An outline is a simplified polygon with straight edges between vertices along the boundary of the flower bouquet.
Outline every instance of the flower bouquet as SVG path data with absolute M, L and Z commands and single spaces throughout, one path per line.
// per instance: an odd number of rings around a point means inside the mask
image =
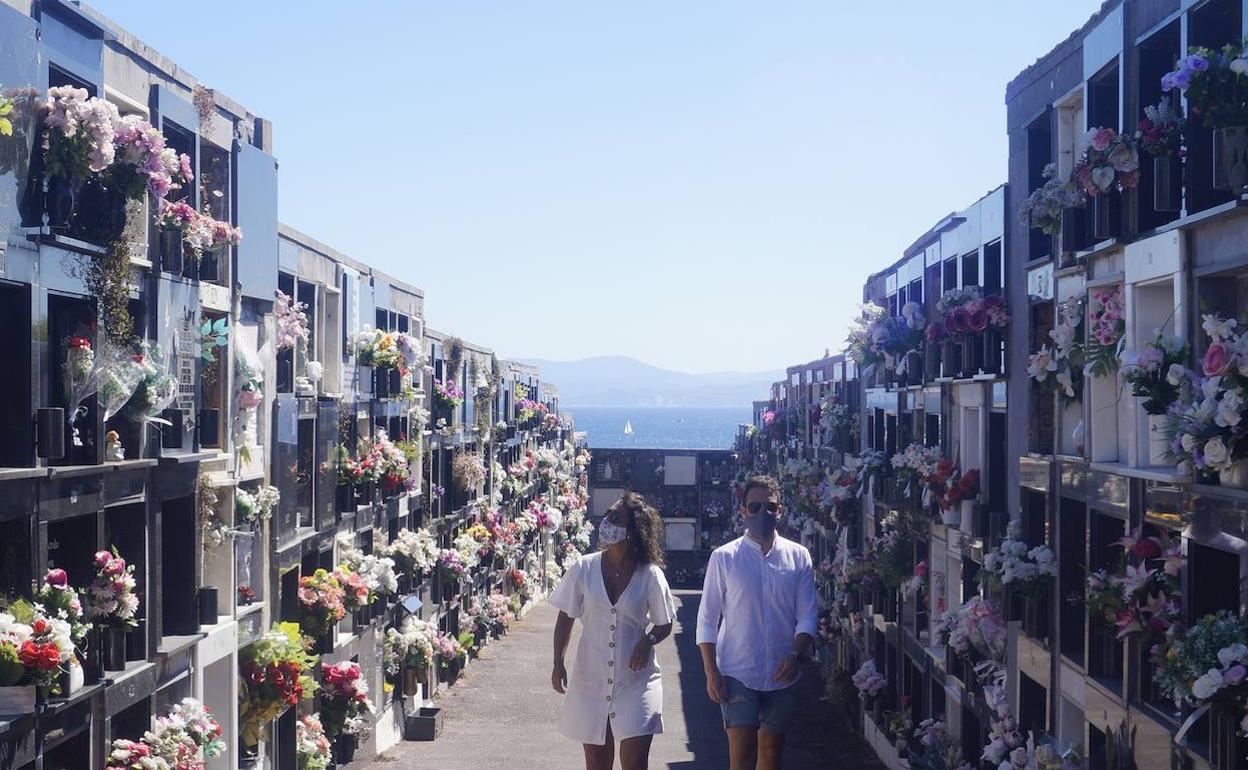
M 90 340 L 85 336 L 75 335 L 69 337 L 64 341 L 65 361 L 62 366 L 63 380 L 68 417 L 67 421 L 72 426 L 80 415 L 80 405 L 97 390 L 99 381 L 98 370 L 95 364 L 95 354 Z M 75 430 L 75 441 L 80 444 L 78 440 Z
M 1161 80 L 1161 90 L 1167 94 L 1177 89 L 1184 93 L 1191 115 L 1202 117 L 1206 127 L 1217 129 L 1248 125 L 1248 61 L 1243 44 L 1228 44 L 1218 52 L 1201 46 L 1189 49 L 1189 55 L 1179 60 L 1174 70 L 1164 75 Z
M 1073 168 L 1072 178 L 1084 194 L 1092 198 L 1137 187 L 1139 179 L 1139 160 L 1138 149 L 1134 136 L 1119 132 L 1111 127 L 1090 128 L 1084 138 L 1082 155 Z
M 947 611 L 941 619 L 938 631 L 942 643 L 949 647 L 957 654 L 965 658 L 975 655 L 1000 664 L 1005 660 L 1007 629 L 997 605 L 979 596 L 974 596 L 958 608 Z
M 469 492 L 478 489 L 485 479 L 486 471 L 484 461 L 476 451 L 461 451 L 455 453 L 452 462 L 452 474 L 460 489 Z
M 1063 215 L 1066 209 L 1083 208 L 1087 203 L 1083 192 L 1071 181 L 1064 181 L 1058 178 L 1056 165 L 1050 163 L 1043 169 L 1044 184 L 1032 192 L 1020 209 L 1020 219 L 1032 228 L 1040 229 L 1045 235 L 1054 236 L 1061 232 Z
M 313 713 L 300 718 L 296 725 L 296 750 L 297 770 L 326 770 L 332 761 L 331 744 L 324 731 L 320 718 Z
M 308 637 L 318 638 L 324 636 L 346 615 L 345 592 L 337 574 L 329 572 L 324 569 L 318 569 L 311 575 L 305 576 L 300 579 L 298 594 L 300 609 L 300 617 L 299 626 Z
M 1181 112 L 1175 107 L 1172 98 L 1166 97 L 1157 104 L 1144 107 L 1145 116 L 1138 124 L 1135 138 L 1140 148 L 1153 157 L 1181 156 L 1183 152 L 1183 134 L 1185 122 Z
M 172 770 L 171 766 L 165 758 L 157 754 L 151 746 L 142 741 L 133 741 L 126 739 L 114 739 L 109 752 L 105 758 L 104 770 Z
M 437 565 L 439 550 L 436 537 L 426 529 L 411 530 L 403 527 L 397 534 L 396 539 L 384 549 L 383 554 L 394 560 L 402 574 L 416 580 L 431 572 Z
M 1134 533 L 1117 541 L 1114 545 L 1123 549 L 1116 567 L 1112 570 L 1098 570 L 1087 577 L 1086 604 L 1090 616 L 1116 632 L 1116 637 L 1120 639 L 1142 634 L 1147 637 L 1160 636 L 1181 619 L 1180 571 L 1183 559 L 1180 542 L 1160 530 L 1158 535 L 1146 537 L 1137 529 Z
M 440 668 L 444 670 L 451 669 L 457 664 L 461 663 L 466 656 L 466 651 L 457 638 L 448 634 L 443 634 L 432 638 L 432 649 L 439 662 Z
M 80 650 L 89 630 L 89 625 L 85 619 L 85 613 L 77 590 L 70 585 L 66 570 L 54 568 L 48 570 L 34 597 L 35 610 L 53 620 L 63 621 L 68 624 L 70 639 Z
M 1084 347 L 1080 328 L 1083 318 L 1083 305 L 1081 299 L 1075 297 L 1058 304 L 1058 320 L 1049 335 L 1055 346 L 1051 349 L 1044 343 L 1039 350 L 1029 356 L 1027 369 L 1028 377 L 1046 390 L 1059 392 L 1066 400 L 1075 401 L 1082 397 L 1084 362 Z
M 1089 326 L 1088 331 L 1090 338 L 1085 348 L 1086 371 L 1095 376 L 1106 376 L 1115 373 L 1118 369 L 1121 344 L 1125 330 L 1125 313 L 1123 303 L 1123 285 L 1117 284 L 1111 288 L 1094 289 L 1091 293 L 1091 300 L 1089 306 Z
M 852 677 L 852 683 L 864 699 L 868 699 L 874 697 L 887 686 L 887 681 L 884 675 L 878 671 L 874 660 L 868 659 L 863 663 L 859 669 Z
M 463 392 L 456 384 L 455 379 L 449 379 L 443 380 L 434 380 L 434 395 L 440 405 L 451 410 L 457 409 L 462 405 L 464 396 Z
M 93 558 L 98 572 L 88 590 L 89 615 L 92 621 L 100 625 L 122 628 L 136 628 L 138 624 L 137 613 L 140 601 L 135 591 L 137 584 L 134 574 L 134 566 L 124 561 L 115 547 L 110 551 L 98 551 Z
M 171 770 L 204 770 L 204 759 L 214 759 L 224 754 L 226 747 L 221 726 L 204 705 L 193 698 L 184 698 L 168 715 L 155 717 L 153 728 L 145 733 L 142 742 L 151 748 L 152 755 L 166 761 Z
M 52 689 L 62 671 L 68 670 L 74 651 L 71 626 L 67 621 L 48 617 L 38 610 L 36 606 L 18 599 L 0 614 L 0 688 L 29 686 Z
M 309 323 L 306 313 L 307 307 L 305 303 L 297 301 L 278 289 L 276 293 L 275 311 L 276 325 L 276 348 L 279 352 L 294 348 L 296 344 L 305 345 L 309 336 Z
M 248 522 L 268 521 L 280 499 L 279 491 L 276 486 L 264 484 L 260 486 L 253 492 L 239 486 L 235 492 L 235 499 L 236 511 L 242 519 Z
M 334 664 L 321 663 L 321 717 L 326 736 L 332 739 L 342 735 L 358 735 L 368 731 L 368 717 L 374 713 L 374 706 L 367 697 L 368 689 L 359 664 L 349 660 Z
M 152 347 L 144 341 L 132 357 L 132 365 L 140 371 L 134 393 L 129 402 L 134 411 L 134 418 L 140 422 L 169 423 L 158 416 L 177 398 L 178 384 L 172 370 L 173 360 L 171 356 L 165 356 L 158 347 Z
M 261 738 L 264 727 L 289 707 L 311 697 L 317 686 L 309 673 L 316 660 L 305 651 L 299 625 L 292 623 L 279 623 L 254 643 L 240 650 L 240 717 L 242 743 L 246 746 L 255 746 Z
M 1183 362 L 1187 360 L 1188 349 L 1176 340 L 1159 335 L 1154 342 L 1147 343 L 1141 351 L 1124 351 L 1120 356 L 1120 374 L 1123 381 L 1132 387 L 1132 395 L 1144 399 L 1142 406 L 1146 413 L 1152 416 L 1162 416 L 1166 414 L 1170 406 L 1179 400 L 1185 373 Z
M 911 352 L 917 354 L 923 340 L 924 320 L 921 306 L 914 302 L 906 302 L 898 317 L 889 316 L 884 308 L 871 304 L 861 306 L 860 316 L 852 323 L 846 343 L 847 352 L 860 367 L 868 371 L 881 363 L 887 371 L 894 371 L 899 376 L 906 375 L 910 367 L 909 361 Z
M 1189 396 L 1175 404 L 1171 411 L 1170 428 L 1173 438 L 1170 451 L 1180 465 L 1190 462 L 1197 471 L 1218 474 L 1222 484 L 1241 487 L 1248 482 L 1239 471 L 1248 455 L 1248 422 L 1242 418 L 1248 397 L 1248 360 L 1239 352 L 1248 348 L 1248 336 L 1237 331 L 1238 321 L 1204 314 L 1202 326 L 1210 340 L 1202 361 L 1203 378 L 1192 376 L 1189 387 L 1180 380 L 1180 386 Z M 1174 372 L 1176 380 L 1182 372 Z
M 1046 545 L 1030 546 L 1023 538 L 1021 519 L 1013 519 L 1008 523 L 1006 535 L 997 548 L 984 555 L 983 567 L 979 574 L 980 581 L 996 596 L 1003 590 L 1015 590 L 1032 597 L 1041 595 L 1058 573 L 1055 553 Z
M 1215 704 L 1228 708 L 1240 719 L 1239 730 L 1240 735 L 1248 734 L 1248 717 L 1244 717 L 1248 696 L 1248 644 L 1248 620 L 1224 610 L 1215 615 L 1206 615 L 1188 629 L 1176 624 L 1167 632 L 1166 640 L 1153 648 L 1155 666 L 1153 681 L 1178 707 L 1185 703 L 1198 708 L 1205 708 Z

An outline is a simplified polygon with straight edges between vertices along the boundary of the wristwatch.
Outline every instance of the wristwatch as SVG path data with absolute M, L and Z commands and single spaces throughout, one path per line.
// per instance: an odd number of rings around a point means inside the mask
M 646 638 L 652 646 L 652 647 L 658 645 L 658 640 L 652 631 L 646 634 Z

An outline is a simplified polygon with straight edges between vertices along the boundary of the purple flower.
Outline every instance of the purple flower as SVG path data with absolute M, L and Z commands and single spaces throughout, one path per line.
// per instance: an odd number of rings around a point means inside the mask
M 1199 54 L 1192 54 L 1185 59 L 1183 65 L 1185 69 L 1197 72 L 1203 72 L 1209 68 L 1209 63 L 1207 59 Z
M 1162 76 L 1160 86 L 1162 91 L 1167 93 L 1173 90 L 1175 86 L 1174 76 L 1174 72 L 1169 72 Z
M 1181 90 L 1185 90 L 1191 85 L 1191 71 L 1184 69 L 1173 74 L 1172 84 Z
M 1224 680 L 1229 684 L 1233 686 L 1237 685 L 1244 681 L 1246 675 L 1248 677 L 1248 670 L 1242 664 L 1234 664 L 1224 673 Z

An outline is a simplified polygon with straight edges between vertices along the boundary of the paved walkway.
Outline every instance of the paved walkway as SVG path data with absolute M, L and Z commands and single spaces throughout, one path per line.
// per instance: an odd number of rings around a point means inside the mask
M 536 607 L 502 639 L 492 642 L 438 704 L 446 711 L 443 734 L 433 743 L 404 742 L 382 754 L 368 770 L 530 770 L 584 770 L 582 748 L 557 733 L 559 697 L 549 686 L 551 642 L 557 610 L 544 603 Z M 664 672 L 664 734 L 656 737 L 651 750 L 651 770 L 727 770 L 726 740 L 717 707 L 706 698 L 701 662 L 694 638 L 699 592 L 677 591 L 678 616 L 674 644 L 668 642 L 659 646 L 659 663 Z M 789 737 L 785 770 L 814 770 L 839 765 L 857 768 L 877 767 L 864 743 L 846 727 L 843 719 L 830 704 L 820 701 L 821 685 L 813 668 L 802 679 L 804 702 Z M 570 650 L 569 670 L 576 643 L 575 630 Z

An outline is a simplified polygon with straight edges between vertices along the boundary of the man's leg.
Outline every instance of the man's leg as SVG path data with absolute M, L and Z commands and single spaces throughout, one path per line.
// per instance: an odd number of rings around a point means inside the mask
M 758 754 L 758 728 L 754 726 L 727 727 L 730 759 L 730 770 L 755 770 Z
M 785 734 L 773 731 L 763 727 L 758 732 L 757 744 L 758 748 L 756 770 L 779 770 L 782 766 L 782 757 L 785 738 Z

